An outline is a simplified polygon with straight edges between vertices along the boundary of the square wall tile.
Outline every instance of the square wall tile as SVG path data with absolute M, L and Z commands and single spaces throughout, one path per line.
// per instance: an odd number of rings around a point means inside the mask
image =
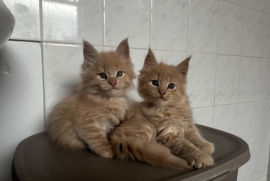
M 223 0 L 229 2 L 236 4 L 241 5 L 243 4 L 243 0 Z
M 254 141 L 260 141 L 264 139 L 270 138 L 270 134 L 269 130 L 270 126 L 270 101 L 268 100 L 264 101 L 262 101 L 258 102 L 258 111 L 259 109 L 258 115 L 255 121 L 256 123 L 255 130 L 255 134 Z
M 249 144 L 249 149 L 251 157 L 249 161 L 245 164 L 239 168 L 238 172 L 237 181 L 253 181 L 252 178 L 253 173 L 255 165 L 254 164 L 254 144 Z
M 270 15 L 268 14 L 264 14 L 263 29 L 263 38 L 262 53 L 262 57 L 265 57 L 270 58 L 270 30 L 269 32 L 270 28 Z
M 236 103 L 237 103 L 238 97 L 239 81 L 239 77 L 240 67 L 241 57 L 233 56 L 218 56 L 217 61 L 216 74 L 216 78 L 215 99 L 215 105 L 229 104 Z
M 236 135 L 245 140 L 249 144 L 254 142 L 256 124 L 256 120 L 258 120 L 259 112 L 259 108 L 258 103 L 253 103 L 255 102 L 251 103 L 238 104 L 237 122 L 236 129 Z
M 10 169 L 15 150 L 19 143 L 24 139 L 39 132 L 44 131 L 44 111 L 42 73 L 42 60 L 40 43 L 33 43 L 14 41 L 9 41 L 0 51 L 0 66 L 2 70 L 5 66 L 9 66 L 10 73 L 6 76 L 1 72 L 0 78 L 0 85 L 1 89 L 0 94 L 0 113 L 1 117 L 0 126 L 0 142 L 2 146 L 0 148 L 0 168 L 1 166 L 0 174 L 0 180 L 6 181 L 11 179 Z
M 270 99 L 270 59 L 263 58 L 261 59 L 260 72 L 260 98 L 261 100 Z
M 265 0 L 244 0 L 243 2 L 243 6 L 245 6 L 249 8 L 255 9 L 261 11 L 265 10 L 264 9 Z
M 255 101 L 260 99 L 260 86 L 260 65 L 261 59 L 259 58 L 242 57 L 240 68 L 240 74 L 239 95 L 239 99 L 238 97 L 239 102 L 244 102 Z
M 82 38 L 86 39 L 91 43 L 95 45 L 103 45 L 103 0 L 95 0 L 87 1 L 89 0 L 76 1 L 72 1 L 60 0 L 50 1 L 42 0 L 43 18 L 43 37 L 45 41 L 68 42 L 81 42 Z
M 258 11 L 246 8 L 244 9 L 243 26 L 242 45 L 242 55 L 247 56 L 261 57 L 262 48 L 263 22 L 263 13 L 262 13 Z
M 253 180 L 254 180 L 258 179 L 267 175 L 267 171 L 269 154 L 269 140 L 265 140 L 258 142 L 254 143 L 254 165 L 253 176 Z
M 115 0 L 113 1 L 109 0 L 105 0 L 105 46 L 116 46 L 125 38 L 129 37 L 130 47 L 141 48 L 148 48 L 150 44 L 150 12 L 151 4 L 150 6 L 151 1 L 147 0 Z
M 190 0 L 190 11 L 189 24 L 188 47 L 189 51 L 194 52 L 208 52 L 212 53 L 216 52 L 217 47 L 217 32 L 218 10 L 218 1 L 216 0 L 206 0 L 202 1 L 194 0 Z
M 190 60 L 189 69 L 187 80 L 187 92 L 189 96 L 191 104 L 191 107 L 195 108 L 198 107 L 202 107 L 213 106 L 214 104 L 214 98 L 215 90 L 214 92 L 215 84 L 215 77 L 216 55 L 206 54 L 194 54 Z
M 81 72 L 80 67 L 83 62 L 83 55 L 82 46 L 53 44 L 44 43 L 43 48 L 44 73 L 45 97 L 45 101 L 46 115 L 48 115 L 53 107 L 59 102 L 66 97 L 74 94 L 77 87 L 81 80 L 80 75 Z
M 241 41 L 242 31 L 243 11 L 243 7 L 233 4 L 222 1 L 220 1 L 219 8 L 219 22 L 218 43 L 218 53 L 227 54 L 240 55 L 241 53 Z
M 207 107 L 205 108 L 197 108 L 192 110 L 193 112 L 193 114 L 194 122 L 198 124 L 204 125 L 209 127 L 213 127 L 213 114 L 214 108 L 212 107 Z
M 237 111 L 237 106 L 236 104 L 234 105 L 218 106 L 214 108 L 214 122 L 213 127 L 220 130 L 233 134 L 237 133 L 236 132 Z
M 154 49 L 179 50 L 186 50 L 187 46 L 187 30 L 188 10 L 189 0 L 172 0 L 168 1 L 160 0 L 153 0 L 152 19 L 151 36 L 152 40 L 151 41 L 151 47 Z
M 15 18 L 15 28 L 12 34 L 11 39 L 26 40 L 40 40 L 40 17 L 39 2 L 41 1 L 35 0 L 4 0 L 6 4 L 13 14 Z
M 181 62 L 186 58 L 187 58 L 187 53 L 185 52 L 179 52 L 167 51 L 153 50 L 153 52 L 157 60 L 157 61 L 166 63 L 172 65 L 177 65 Z

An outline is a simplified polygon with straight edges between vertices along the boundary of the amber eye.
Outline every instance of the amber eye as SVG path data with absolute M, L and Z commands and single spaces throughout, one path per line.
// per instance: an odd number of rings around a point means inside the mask
M 100 73 L 99 75 L 101 79 L 107 79 L 107 75 L 104 73 Z
M 156 80 L 152 80 L 152 85 L 155 86 L 159 86 L 159 82 Z
M 118 71 L 116 76 L 118 77 L 122 77 L 123 76 L 123 72 L 122 71 Z
M 169 89 L 174 89 L 175 85 L 173 83 L 169 83 L 168 86 Z

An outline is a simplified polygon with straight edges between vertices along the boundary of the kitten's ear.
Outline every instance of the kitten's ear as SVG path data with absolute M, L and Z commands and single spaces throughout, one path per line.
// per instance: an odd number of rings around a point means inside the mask
M 88 42 L 85 40 L 83 40 L 83 50 L 84 60 L 83 67 L 85 68 L 90 66 L 95 63 L 96 60 L 99 54 L 97 50 Z
M 130 53 L 129 49 L 128 38 L 127 38 L 123 40 L 118 46 L 115 52 L 123 58 L 127 60 L 130 60 Z
M 149 47 L 149 49 L 148 53 L 145 59 L 142 71 L 148 70 L 154 68 L 158 63 L 153 53 Z
M 189 62 L 192 56 L 190 56 L 188 57 L 176 66 L 176 67 L 183 76 L 186 77 L 187 75 L 188 70 L 189 66 Z

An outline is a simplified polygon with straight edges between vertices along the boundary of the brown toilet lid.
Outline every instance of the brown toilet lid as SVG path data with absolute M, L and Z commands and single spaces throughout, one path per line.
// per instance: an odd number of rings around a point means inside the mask
M 168 169 L 157 168 L 138 162 L 126 161 L 122 161 L 115 159 L 109 159 L 100 157 L 89 151 L 85 150 L 76 151 L 66 150 L 59 147 L 52 146 L 48 140 L 46 132 L 39 133 L 28 138 L 21 142 L 18 146 L 15 153 L 13 163 L 13 171 L 12 175 L 14 180 L 27 181 L 94 181 L 98 180 L 123 181 L 141 181 L 145 180 L 149 181 L 168 180 L 172 181 L 181 180 L 207 180 L 213 177 L 218 177 L 218 175 L 230 174 L 231 172 L 236 170 L 242 165 L 248 161 L 250 157 L 248 146 L 243 140 L 231 134 L 203 126 L 197 125 L 197 126 L 204 137 L 215 144 L 216 149 L 213 155 L 215 161 L 215 165 L 206 168 L 190 171 L 179 171 Z

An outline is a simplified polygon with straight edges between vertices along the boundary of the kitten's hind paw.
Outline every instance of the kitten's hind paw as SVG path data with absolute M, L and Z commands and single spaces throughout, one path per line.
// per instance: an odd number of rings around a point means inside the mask
M 206 142 L 204 142 L 201 144 L 197 145 L 198 148 L 203 151 L 209 154 L 212 154 L 214 151 L 215 150 L 214 145 L 213 143 L 205 141 Z

